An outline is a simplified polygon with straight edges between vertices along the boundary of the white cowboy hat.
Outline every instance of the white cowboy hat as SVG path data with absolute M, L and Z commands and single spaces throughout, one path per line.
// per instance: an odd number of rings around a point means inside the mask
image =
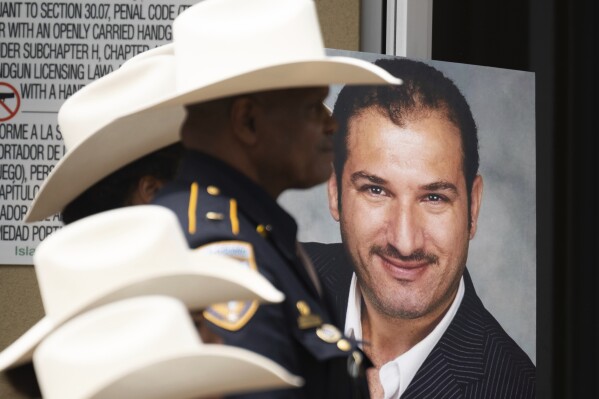
M 205 0 L 189 8 L 176 18 L 173 24 L 173 43 L 138 55 L 114 72 L 85 87 L 65 102 L 59 113 L 59 121 L 68 152 L 50 174 L 39 191 L 25 219 L 29 222 L 39 220 L 59 211 L 78 195 L 105 176 L 137 158 L 179 140 L 179 130 L 184 117 L 184 105 L 245 93 L 294 87 L 323 86 L 333 84 L 398 84 L 402 81 L 369 62 L 348 57 L 326 57 L 314 3 L 310 0 Z
M 216 344 L 203 344 L 184 305 L 174 298 L 162 296 L 143 296 L 109 304 L 90 311 L 70 320 L 46 338 L 35 351 L 33 361 L 41 391 L 45 399 L 96 399 L 133 398 L 156 399 L 184 399 L 209 395 L 238 393 L 258 390 L 288 388 L 301 386 L 303 379 L 293 375 L 272 360 L 245 349 Z
M 189 248 L 175 214 L 166 208 L 153 205 L 127 207 L 101 213 L 79 220 L 55 232 L 39 245 L 34 255 L 34 263 L 46 316 L 0 354 L 0 370 L 28 361 L 35 346 L 49 333 L 74 316 L 92 308 L 120 299 L 149 294 L 169 295 L 180 299 L 191 309 L 202 309 L 212 304 L 234 300 L 258 300 L 264 302 L 281 302 L 285 296 L 270 284 L 263 276 L 239 262 L 224 256 L 202 254 Z
M 332 84 L 400 84 L 401 80 L 369 62 L 348 57 L 331 57 L 326 55 L 320 30 L 314 0 L 206 0 L 189 8 L 176 18 L 173 25 L 176 95 L 169 99 L 163 100 L 161 106 L 184 105 L 243 93 L 297 87 L 324 86 Z
M 38 191 L 25 217 L 25 222 L 34 222 L 61 211 L 88 188 L 122 167 L 161 148 L 179 141 L 179 129 L 186 114 L 182 107 L 171 107 L 160 112 L 143 112 L 147 103 L 153 102 L 174 91 L 173 61 L 173 57 L 161 56 L 160 47 L 138 60 L 134 57 L 117 70 L 87 85 L 64 102 L 58 113 L 58 120 L 66 149 L 66 153 L 55 166 Z M 112 123 L 117 118 L 120 123 Z

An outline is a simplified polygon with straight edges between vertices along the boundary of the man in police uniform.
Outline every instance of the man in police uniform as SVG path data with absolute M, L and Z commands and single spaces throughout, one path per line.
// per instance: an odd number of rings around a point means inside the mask
M 296 239 L 297 224 L 277 203 L 277 198 L 286 189 L 311 187 L 325 181 L 331 173 L 332 139 L 336 124 L 323 104 L 331 83 L 366 84 L 401 83 L 381 69 L 354 59 L 325 56 L 313 2 L 309 0 L 247 2 L 240 0 L 219 0 L 200 3 L 180 15 L 174 22 L 174 54 L 177 73 L 178 102 L 186 106 L 187 116 L 181 130 L 182 142 L 187 151 L 176 179 L 159 192 L 154 202 L 175 210 L 191 247 L 210 253 L 226 254 L 244 262 L 267 277 L 287 297 L 282 304 L 259 306 L 254 302 L 232 302 L 215 305 L 203 312 L 203 316 L 227 344 L 240 346 L 269 357 L 305 380 L 303 388 L 273 392 L 258 397 L 289 398 L 341 398 L 364 397 L 368 394 L 362 372 L 367 361 L 354 343 L 343 336 L 339 329 L 331 324 L 330 312 L 323 303 L 321 283 Z

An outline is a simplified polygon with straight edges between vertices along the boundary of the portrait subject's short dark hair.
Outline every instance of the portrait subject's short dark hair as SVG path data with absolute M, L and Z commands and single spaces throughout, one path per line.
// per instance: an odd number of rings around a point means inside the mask
M 415 118 L 437 110 L 445 113 L 448 118 L 460 130 L 463 155 L 463 168 L 469 200 L 474 179 L 478 173 L 479 163 L 477 128 L 468 103 L 454 82 L 437 69 L 422 62 L 402 58 L 378 59 L 375 64 L 403 80 L 403 85 L 355 86 L 345 86 L 341 91 L 334 106 L 333 115 L 340 126 L 334 137 L 335 154 L 334 165 L 339 190 L 341 190 L 341 178 L 347 157 L 347 140 L 349 120 L 367 108 L 374 108 L 398 126 L 402 127 Z

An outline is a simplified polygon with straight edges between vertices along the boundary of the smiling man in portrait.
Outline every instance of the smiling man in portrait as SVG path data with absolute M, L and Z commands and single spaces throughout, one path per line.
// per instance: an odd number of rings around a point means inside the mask
M 363 349 L 375 365 L 367 374 L 372 398 L 533 398 L 535 394 L 535 365 L 486 309 L 477 295 L 466 266 L 470 241 L 476 234 L 483 193 L 483 177 L 478 173 L 479 163 L 477 128 L 468 104 L 456 85 L 436 69 L 423 63 L 405 59 L 377 60 L 377 65 L 402 78 L 405 85 L 392 87 L 344 87 L 335 102 L 334 115 L 340 126 L 335 138 L 334 174 L 328 182 L 329 208 L 332 216 L 340 224 L 342 244 L 308 244 L 307 248 L 325 284 L 325 292 L 347 334 L 362 342 Z

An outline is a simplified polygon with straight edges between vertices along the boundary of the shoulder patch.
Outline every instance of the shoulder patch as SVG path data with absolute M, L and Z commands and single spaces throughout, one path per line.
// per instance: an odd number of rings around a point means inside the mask
M 225 303 L 215 304 L 209 307 L 203 312 L 204 318 L 219 327 L 229 331 L 237 331 L 244 327 L 251 319 L 258 309 L 258 301 L 230 301 Z M 244 265 L 249 268 L 257 271 L 257 266 L 252 245 L 250 243 L 241 241 L 221 241 L 207 244 L 197 248 L 196 250 L 208 254 L 216 254 L 228 256 L 240 261 Z

